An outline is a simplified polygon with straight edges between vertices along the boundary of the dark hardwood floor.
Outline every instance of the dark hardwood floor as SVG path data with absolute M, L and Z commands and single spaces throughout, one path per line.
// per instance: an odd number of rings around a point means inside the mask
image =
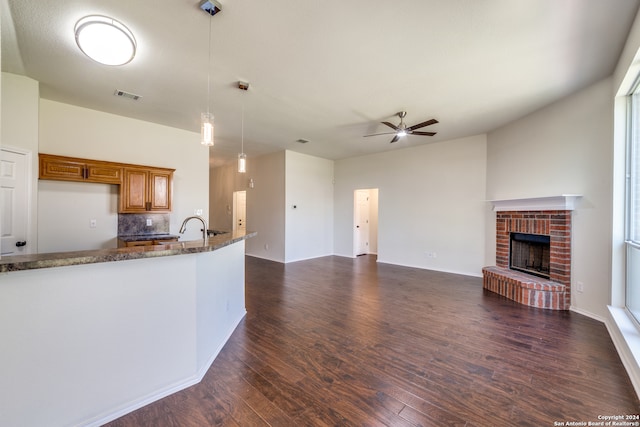
M 566 421 L 598 421 L 598 415 L 639 414 L 640 404 L 603 323 L 572 312 L 547 311 L 523 306 L 482 289 L 482 279 L 376 263 L 374 255 L 356 258 L 326 257 L 284 265 L 247 256 L 246 277 L 246 304 L 248 313 L 209 370 L 202 382 L 109 423 L 114 426 L 452 426 L 553 426 Z

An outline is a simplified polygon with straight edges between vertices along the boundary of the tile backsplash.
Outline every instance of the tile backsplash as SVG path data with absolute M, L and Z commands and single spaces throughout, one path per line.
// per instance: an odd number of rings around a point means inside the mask
M 150 214 L 118 214 L 118 236 L 141 235 L 168 234 L 170 227 L 170 214 L 148 213 Z M 152 225 L 147 225 L 148 221 Z

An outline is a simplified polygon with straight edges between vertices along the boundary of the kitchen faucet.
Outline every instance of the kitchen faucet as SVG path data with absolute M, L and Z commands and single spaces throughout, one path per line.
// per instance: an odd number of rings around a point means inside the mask
M 179 231 L 180 234 L 184 234 L 186 230 L 186 225 L 188 221 L 192 219 L 196 219 L 201 221 L 203 226 L 202 233 L 203 231 L 203 240 L 206 241 L 207 237 L 207 227 L 205 221 L 202 217 L 198 216 L 190 216 L 185 219 L 182 224 Z

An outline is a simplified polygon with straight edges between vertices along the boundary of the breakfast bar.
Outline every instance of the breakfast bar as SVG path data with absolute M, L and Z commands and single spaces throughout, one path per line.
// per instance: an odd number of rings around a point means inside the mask
M 0 354 L 0 399 L 3 403 L 0 418 L 0 425 L 100 425 L 165 396 L 199 382 L 246 312 L 244 302 L 244 262 L 245 240 L 256 233 L 226 233 L 202 240 L 123 248 L 6 257 L 0 258 L 0 338 L 3 348 Z

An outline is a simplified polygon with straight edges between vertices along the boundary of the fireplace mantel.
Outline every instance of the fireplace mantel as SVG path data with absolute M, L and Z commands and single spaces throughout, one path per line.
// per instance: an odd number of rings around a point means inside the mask
M 494 211 L 534 211 L 557 210 L 574 210 L 576 200 L 583 196 L 575 194 L 562 194 L 564 195 L 554 196 L 517 199 L 495 200 L 490 200 L 494 207 Z

